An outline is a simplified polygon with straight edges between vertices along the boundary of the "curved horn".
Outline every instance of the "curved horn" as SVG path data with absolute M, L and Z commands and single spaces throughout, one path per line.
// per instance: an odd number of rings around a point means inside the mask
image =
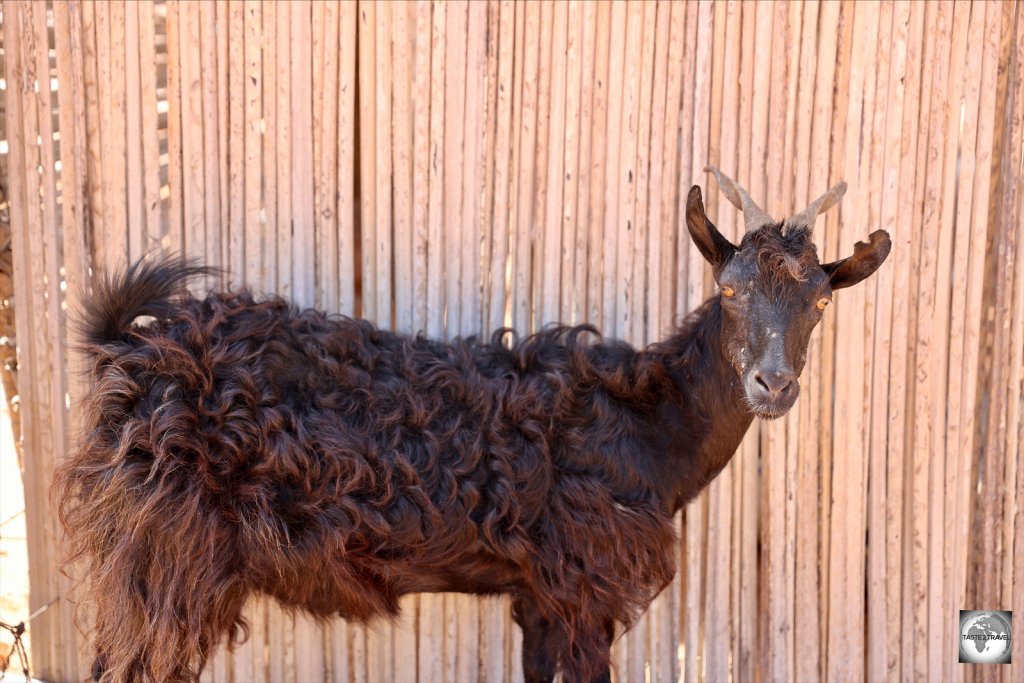
M 764 225 L 772 222 L 772 218 L 767 214 L 754 202 L 745 189 L 720 171 L 717 167 L 709 165 L 705 167 L 705 171 L 712 173 L 715 177 L 723 194 L 734 206 L 743 212 L 745 223 L 747 233 Z
M 809 228 L 813 229 L 815 222 L 817 216 L 837 204 L 843 197 L 847 189 L 847 183 L 844 181 L 840 181 L 826 192 L 809 205 L 806 209 L 789 219 L 787 223 L 793 225 L 804 225 Z

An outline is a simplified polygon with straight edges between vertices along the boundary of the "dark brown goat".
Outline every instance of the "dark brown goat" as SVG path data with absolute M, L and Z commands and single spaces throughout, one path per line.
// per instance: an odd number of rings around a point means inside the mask
M 81 321 L 94 379 L 83 442 L 56 477 L 55 488 L 72 558 L 87 559 L 87 594 L 96 608 L 94 676 L 103 681 L 193 681 L 226 633 L 237 639 L 246 629 L 240 613 L 247 598 L 260 592 L 313 615 L 361 620 L 397 613 L 400 595 L 426 590 L 512 595 L 514 618 L 524 630 L 524 671 L 528 681 L 550 681 L 559 665 L 568 681 L 607 680 L 613 634 L 636 619 L 675 573 L 672 516 L 726 465 L 754 417 L 776 418 L 792 407 L 809 337 L 833 291 L 871 275 L 889 253 L 889 235 L 877 231 L 847 259 L 820 266 L 810 236 L 816 214 L 838 201 L 844 187 L 834 188 L 803 213 L 784 223 L 772 222 L 728 177 L 718 176 L 724 192 L 745 212 L 749 230 L 738 247 L 726 240 L 705 216 L 699 187 L 690 191 L 685 218 L 693 241 L 711 264 L 722 291 L 693 312 L 672 336 L 643 350 L 599 338 L 590 327 L 555 327 L 521 340 L 501 330 L 487 343 L 472 338 L 446 343 L 379 330 L 368 322 L 297 310 L 279 299 L 256 301 L 249 293 L 212 294 L 202 300 L 173 297 L 198 269 L 176 262 L 138 263 L 98 288 Z M 145 327 L 133 324 L 143 314 L 156 319 Z

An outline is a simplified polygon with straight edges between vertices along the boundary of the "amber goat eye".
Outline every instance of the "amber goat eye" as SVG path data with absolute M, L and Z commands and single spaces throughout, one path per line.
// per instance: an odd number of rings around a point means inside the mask
M 728 297 L 732 297 L 735 293 L 732 287 L 724 286 L 720 288 L 723 296 Z
M 823 297 L 817 301 L 816 306 L 819 310 L 823 310 L 831 303 L 831 299 L 827 298 L 828 297 Z

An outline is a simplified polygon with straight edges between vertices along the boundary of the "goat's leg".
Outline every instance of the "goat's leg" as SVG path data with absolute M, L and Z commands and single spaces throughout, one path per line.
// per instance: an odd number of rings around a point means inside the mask
M 518 597 L 513 600 L 512 616 L 523 632 L 522 659 L 525 683 L 549 683 L 553 681 L 561 658 L 563 664 L 575 655 L 587 658 L 595 653 L 575 653 L 567 647 L 568 641 L 564 629 L 564 625 L 545 617 L 534 599 L 527 597 Z M 614 622 L 608 621 L 601 630 L 599 638 L 603 659 L 608 661 L 614 633 Z M 606 667 L 586 683 L 611 683 L 610 667 Z M 565 677 L 567 682 L 578 683 L 573 678 Z
M 512 616 L 523 632 L 522 657 L 523 670 L 526 683 L 552 683 L 557 667 L 557 654 L 561 646 L 563 635 L 561 629 L 543 615 L 533 599 L 525 597 L 515 597 L 512 606 Z

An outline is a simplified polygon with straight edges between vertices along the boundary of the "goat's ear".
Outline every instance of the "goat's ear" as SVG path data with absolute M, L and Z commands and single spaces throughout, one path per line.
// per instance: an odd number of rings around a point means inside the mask
M 716 276 L 728 260 L 738 249 L 719 232 L 713 223 L 706 217 L 700 187 L 694 184 L 688 195 L 686 210 L 686 219 L 688 230 L 692 239 L 704 258 L 710 262 L 714 269 Z
M 891 250 L 891 240 L 889 234 L 883 230 L 879 230 L 872 233 L 869 237 L 869 243 L 859 242 L 854 246 L 854 254 L 850 257 L 822 265 L 823 269 L 829 277 L 832 290 L 848 287 L 857 284 L 875 272 L 885 260 Z

